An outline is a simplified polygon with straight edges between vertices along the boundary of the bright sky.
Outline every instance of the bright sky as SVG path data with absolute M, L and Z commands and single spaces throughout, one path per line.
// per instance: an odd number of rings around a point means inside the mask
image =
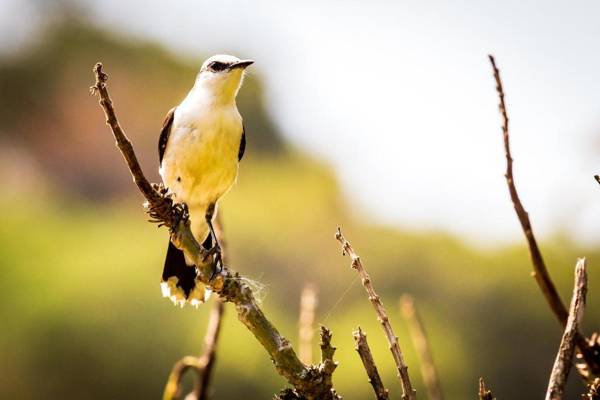
M 516 181 L 524 203 L 530 213 L 535 230 L 542 236 L 565 230 L 578 239 L 600 243 L 600 188 L 591 177 L 600 171 L 600 51 L 600 2 L 542 2 L 509 0 L 501 2 L 463 1 L 459 2 L 353 1 L 199 1 L 87 0 L 99 25 L 159 41 L 175 51 L 189 55 L 228 52 L 257 60 L 255 71 L 266 81 L 269 106 L 283 133 L 299 146 L 331 162 L 343 183 L 345 192 L 359 208 L 388 223 L 417 228 L 442 228 L 480 243 L 522 239 L 503 178 L 504 164 L 497 99 L 486 54 L 495 53 L 504 79 L 511 122 Z M 0 25 L 13 19 L 14 13 L 28 11 L 18 0 L 0 0 Z

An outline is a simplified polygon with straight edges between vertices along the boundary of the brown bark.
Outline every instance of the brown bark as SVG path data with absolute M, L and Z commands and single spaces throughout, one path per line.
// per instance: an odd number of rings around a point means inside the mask
M 587 290 L 587 276 L 585 259 L 579 259 L 576 266 L 575 275 L 575 281 L 568 319 L 567 323 L 553 367 L 546 395 L 546 400 L 562 400 L 565 387 L 571 367 L 576 344 L 575 340 L 579 325 L 582 319 L 584 313 Z
M 372 386 L 377 400 L 389 400 L 389 391 L 384 386 L 375 363 L 369 346 L 367 340 L 366 333 L 365 335 L 359 326 L 353 334 L 356 346 L 355 349 L 358 353 L 369 379 L 369 382 Z

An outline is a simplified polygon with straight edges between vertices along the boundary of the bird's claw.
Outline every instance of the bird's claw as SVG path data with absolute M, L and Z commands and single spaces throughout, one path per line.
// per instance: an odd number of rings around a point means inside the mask
M 215 267 L 211 276 L 209 280 L 210 282 L 217 275 L 221 273 L 223 269 L 223 264 L 221 252 L 219 251 L 215 256 Z
M 209 257 L 214 255 L 214 265 L 215 267 L 209 280 L 210 281 L 218 274 L 220 274 L 223 268 L 222 251 L 219 245 L 217 244 L 207 251 L 203 261 L 206 261 Z

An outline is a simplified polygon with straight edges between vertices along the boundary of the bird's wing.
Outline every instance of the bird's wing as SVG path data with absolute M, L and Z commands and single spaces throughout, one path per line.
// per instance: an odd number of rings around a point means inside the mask
M 243 125 L 243 128 L 240 145 L 238 152 L 238 161 L 242 161 L 241 160 L 243 157 L 245 150 L 246 144 L 245 129 Z
M 174 118 L 175 107 L 168 112 L 164 120 L 163 125 L 159 139 L 158 145 L 159 159 L 159 163 L 162 163 L 162 161 L 167 145 L 171 130 L 172 125 Z

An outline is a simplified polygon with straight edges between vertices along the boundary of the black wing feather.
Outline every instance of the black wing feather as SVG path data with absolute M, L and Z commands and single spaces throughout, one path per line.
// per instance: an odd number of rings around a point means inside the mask
M 167 145 L 170 134 L 173 121 L 174 117 L 175 108 L 172 108 L 167 114 L 164 120 L 162 129 L 160 135 L 158 145 L 159 159 L 159 163 L 162 163 L 162 161 Z
M 243 126 L 243 128 L 240 145 L 238 152 L 238 162 L 242 160 L 245 151 L 246 143 L 245 129 Z

